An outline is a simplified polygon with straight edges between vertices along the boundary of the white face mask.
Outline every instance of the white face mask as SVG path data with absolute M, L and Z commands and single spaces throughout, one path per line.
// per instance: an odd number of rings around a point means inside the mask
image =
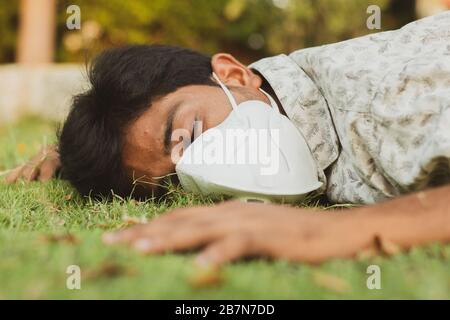
M 313 158 L 304 138 L 288 118 L 281 114 L 276 103 L 271 96 L 261 90 L 271 102 L 271 106 L 259 100 L 246 101 L 238 105 L 228 88 L 213 74 L 227 96 L 233 109 L 229 116 L 219 125 L 204 132 L 186 149 L 176 165 L 176 173 L 184 189 L 190 192 L 213 196 L 229 196 L 249 201 L 273 201 L 289 203 L 298 202 L 304 199 L 307 194 L 321 187 L 322 183 L 318 179 L 318 172 Z

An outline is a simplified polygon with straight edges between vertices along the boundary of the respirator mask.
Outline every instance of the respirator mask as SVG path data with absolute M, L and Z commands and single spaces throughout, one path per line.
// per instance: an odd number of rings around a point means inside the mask
M 237 105 L 236 101 L 229 89 L 221 81 L 213 72 L 213 76 L 220 85 L 228 98 L 233 110 L 221 124 L 200 134 L 184 151 L 176 165 L 176 173 L 183 188 L 190 192 L 216 197 L 228 196 L 246 201 L 294 203 L 304 200 L 306 196 L 313 191 L 319 189 L 322 185 L 318 178 L 318 173 L 316 165 L 305 139 L 299 131 L 287 117 L 281 114 L 276 103 L 270 95 L 260 89 L 267 97 L 272 105 L 256 100 L 245 101 Z

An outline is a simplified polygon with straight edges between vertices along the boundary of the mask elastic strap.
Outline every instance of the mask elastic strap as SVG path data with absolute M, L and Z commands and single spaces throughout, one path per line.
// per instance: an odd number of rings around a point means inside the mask
M 274 109 L 277 113 L 281 113 L 280 112 L 278 105 L 274 99 L 273 99 L 271 95 L 270 95 L 262 89 L 260 87 L 259 89 L 262 93 L 266 95 L 266 96 L 269 100 L 272 107 L 272 109 Z
M 237 110 L 237 105 L 236 101 L 233 96 L 229 89 L 224 85 L 217 75 L 213 72 L 212 74 L 214 78 L 219 84 L 222 88 L 228 98 L 229 101 L 231 105 L 234 110 Z
M 228 88 L 223 83 L 215 73 L 213 72 L 212 74 L 214 79 L 217 81 L 225 93 L 233 109 L 237 111 L 237 106 L 238 108 L 236 101 L 234 97 Z M 259 88 L 259 89 L 262 93 L 266 95 L 266 96 L 269 100 L 272 107 L 276 112 L 280 113 L 280 111 L 278 106 L 274 99 L 266 92 L 263 89 Z

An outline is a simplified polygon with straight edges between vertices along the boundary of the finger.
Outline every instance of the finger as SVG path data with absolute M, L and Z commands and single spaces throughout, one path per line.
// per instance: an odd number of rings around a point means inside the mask
M 39 173 L 39 167 L 33 164 L 29 164 L 24 166 L 26 167 L 23 169 L 22 176 L 23 177 L 25 181 L 30 182 L 35 180 Z
M 183 251 L 196 249 L 210 242 L 222 237 L 224 233 L 224 229 L 220 226 L 216 225 L 205 229 L 199 226 L 183 227 L 182 229 L 169 231 L 164 233 L 156 232 L 152 235 L 137 239 L 131 244 L 133 248 L 144 254 L 157 254 L 161 253 Z
M 225 205 L 221 205 L 209 207 L 195 207 L 175 209 L 156 218 L 144 225 L 134 227 L 117 232 L 109 233 L 105 233 L 103 236 L 103 242 L 110 245 L 122 243 L 125 244 L 133 242 L 137 239 L 147 237 L 158 235 L 165 237 L 175 230 L 189 230 L 197 225 L 204 227 L 204 229 L 198 231 L 202 234 L 207 227 L 215 225 L 215 220 L 224 221 L 218 213 L 226 212 L 235 205 L 231 204 L 227 204 Z
M 53 177 L 55 173 L 57 168 L 57 164 L 53 161 L 44 161 L 41 166 L 40 169 L 38 180 L 44 182 L 48 181 L 49 180 Z
M 14 169 L 13 169 L 11 173 L 9 173 L 5 180 L 7 184 L 11 184 L 16 182 L 21 174 L 24 168 L 24 165 L 18 167 Z
M 148 223 L 131 227 L 123 230 L 112 232 L 107 232 L 103 234 L 102 239 L 104 243 L 109 245 L 120 244 L 127 244 L 131 243 L 140 238 L 149 237 L 157 233 L 162 234 L 169 232 L 175 228 L 176 222 L 161 224 L 157 223 L 156 218 Z
M 196 264 L 203 267 L 218 266 L 241 258 L 255 255 L 257 253 L 255 249 L 254 240 L 252 236 L 244 233 L 238 233 L 222 238 L 222 239 L 211 244 L 199 254 L 195 260 Z
M 122 230 L 114 232 L 109 232 L 104 234 L 102 239 L 105 244 L 113 245 L 114 244 L 129 244 L 134 242 L 138 239 L 145 238 L 151 238 L 153 237 L 164 238 L 180 230 L 198 230 L 199 233 L 203 231 L 195 227 L 197 225 L 202 226 L 206 225 L 198 220 L 200 219 L 171 220 L 159 221 L 161 218 L 157 218 L 145 224 L 135 226 Z
M 103 235 L 103 242 L 106 244 L 130 243 L 139 238 L 148 237 L 156 233 L 164 234 L 176 228 L 184 228 L 197 223 L 202 220 L 206 212 L 204 207 L 192 207 L 188 208 L 176 209 L 170 212 L 156 218 L 145 224 L 114 232 L 108 232 Z

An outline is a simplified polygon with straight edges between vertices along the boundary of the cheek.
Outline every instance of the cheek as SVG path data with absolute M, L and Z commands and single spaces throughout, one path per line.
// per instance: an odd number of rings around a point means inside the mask
M 162 159 L 143 159 L 145 158 L 136 159 L 133 166 L 130 166 L 130 172 L 134 172 L 136 178 L 140 177 L 153 178 L 163 177 L 164 176 L 175 172 L 175 166 L 171 161 L 170 157 Z
M 224 92 L 220 88 L 212 87 L 207 87 L 202 89 L 202 93 L 197 96 L 197 103 L 196 110 L 198 115 L 200 119 L 203 123 L 203 131 L 215 127 L 224 121 L 231 112 L 232 108 Z
M 211 105 L 205 112 L 205 116 L 203 119 L 204 125 L 204 130 L 218 126 L 220 124 L 228 117 L 232 110 L 231 106 L 227 105 L 219 104 L 214 104 L 216 105 Z
M 168 155 L 168 156 L 158 162 L 157 169 L 157 176 L 162 176 L 175 172 L 175 165 L 172 160 L 170 155 Z
M 158 152 L 152 153 L 147 156 L 140 159 L 140 166 L 147 176 L 152 177 L 161 177 L 175 172 L 175 168 L 176 164 L 172 160 L 172 150 L 169 154 L 165 154 L 162 150 Z
M 124 164 L 129 174 L 134 174 L 134 178 L 139 178 L 144 177 L 149 178 L 156 177 L 167 174 L 171 170 L 170 157 L 168 162 L 160 150 L 158 153 L 155 149 L 148 146 L 145 147 L 133 145 L 124 148 L 123 158 Z

